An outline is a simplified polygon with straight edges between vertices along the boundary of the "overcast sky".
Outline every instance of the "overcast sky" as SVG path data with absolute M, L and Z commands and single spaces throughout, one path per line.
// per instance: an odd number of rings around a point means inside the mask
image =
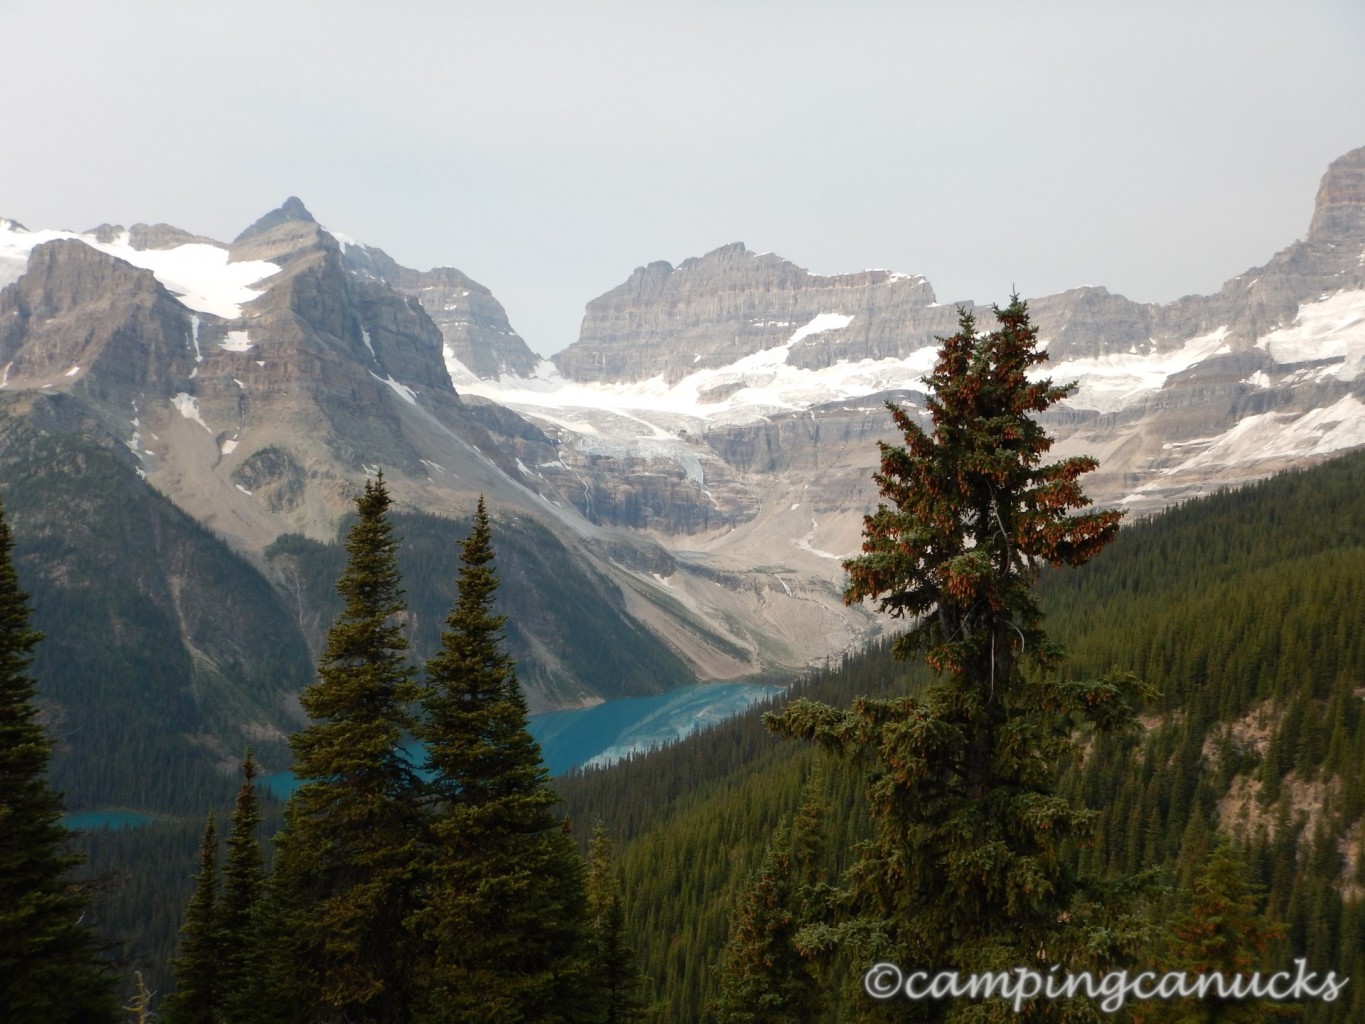
M 1358 0 L 1042 2 L 726 0 L 478 3 L 245 0 L 223 3 L 0 0 L 5 102 L 0 128 L 0 214 L 40 229 L 163 221 L 226 241 L 289 195 L 299 195 L 323 224 L 381 247 L 406 266 L 454 265 L 492 289 L 533 349 L 551 354 L 575 339 L 585 303 L 651 260 L 678 262 L 735 240 L 825 275 L 879 267 L 928 276 L 940 300 L 1004 301 L 1013 286 L 1027 297 L 1095 283 L 1145 302 L 1210 291 L 1303 235 L 1326 164 L 1365 141 L 1365 4 Z

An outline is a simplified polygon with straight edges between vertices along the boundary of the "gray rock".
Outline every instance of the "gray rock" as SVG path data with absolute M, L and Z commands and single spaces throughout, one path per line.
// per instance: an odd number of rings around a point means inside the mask
M 291 196 L 279 207 L 264 215 L 238 235 L 234 242 L 234 246 L 268 232 L 286 222 L 317 223 L 299 198 Z
M 383 281 L 401 293 L 413 296 L 418 300 L 441 332 L 445 350 L 478 378 L 491 379 L 507 374 L 529 376 L 541 360 L 512 328 L 504 309 L 488 289 L 455 268 L 441 267 L 426 271 L 417 271 L 401 266 L 382 250 L 374 247 L 346 244 L 344 250 L 346 264 L 353 272 Z
M 586 381 L 639 381 L 661 375 L 672 384 L 695 370 L 729 365 L 741 357 L 779 345 L 821 313 L 841 313 L 855 318 L 846 329 L 806 337 L 788 356 L 795 365 L 818 367 L 843 359 L 878 358 L 905 350 L 907 330 L 927 344 L 935 332 L 956 319 L 952 307 L 935 307 L 933 291 L 924 279 L 877 270 L 832 277 L 816 276 L 775 255 L 750 253 L 742 243 L 733 243 L 673 267 L 664 261 L 637 268 L 626 282 L 588 304 L 578 341 L 553 358 L 565 377 Z

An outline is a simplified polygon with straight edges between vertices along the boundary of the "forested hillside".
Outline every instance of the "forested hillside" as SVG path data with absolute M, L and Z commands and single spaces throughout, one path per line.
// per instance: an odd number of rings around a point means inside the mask
M 1365 977 L 1361 832 L 1365 675 L 1365 454 L 1357 454 L 1241 490 L 1202 499 L 1127 527 L 1101 557 L 1082 569 L 1043 573 L 1037 588 L 1051 632 L 1072 654 L 1064 673 L 1079 677 L 1123 667 L 1144 677 L 1157 691 L 1136 734 L 1089 741 L 1084 762 L 1066 766 L 1062 791 L 1101 812 L 1097 840 L 1072 854 L 1079 863 L 1107 874 L 1158 868 L 1145 908 L 1155 934 L 1188 902 L 1188 889 L 1220 831 L 1237 837 L 1254 881 L 1264 887 L 1264 910 L 1286 929 L 1264 956 L 1277 969 L 1304 955 L 1317 967 Z M 828 808 L 820 871 L 835 883 L 868 827 L 860 764 L 833 761 L 800 744 L 780 742 L 763 726 L 761 707 L 705 734 L 615 767 L 556 780 L 564 808 L 584 843 L 597 820 L 620 842 L 628 928 L 639 950 L 655 1019 L 698 1021 L 716 995 L 717 967 L 735 906 L 776 829 L 793 816 L 811 779 Z M 162 992 L 170 982 L 164 968 L 189 890 L 197 824 L 173 822 L 139 831 L 88 835 L 92 873 L 113 872 L 94 914 Z M 931 677 L 921 664 L 892 661 L 887 639 L 797 683 L 791 692 L 846 707 L 855 697 L 919 692 Z M 1309 1003 L 1307 1021 L 1334 1023 L 1359 1019 L 1363 996 L 1357 986 L 1336 1004 Z M 308 579 L 334 571 L 332 548 L 286 540 L 278 553 L 317 560 Z M 198 809 L 229 807 L 231 780 Z M 411 594 L 438 583 L 419 573 L 404 583 Z M 857 978 L 824 978 L 831 993 L 844 993 Z M 422 538 L 422 524 L 402 519 L 402 532 Z
M 1117 667 L 1134 671 L 1158 689 L 1137 734 L 1091 741 L 1084 763 L 1066 766 L 1062 790 L 1102 812 L 1098 840 L 1073 854 L 1087 865 L 1115 873 L 1160 868 L 1148 913 L 1158 925 L 1176 911 L 1217 830 L 1238 837 L 1272 917 L 1288 929 L 1265 957 L 1277 970 L 1306 955 L 1314 967 L 1365 979 L 1365 859 L 1361 855 L 1362 792 L 1365 788 L 1365 640 L 1365 452 L 1305 471 L 1289 473 L 1251 487 L 1198 500 L 1128 527 L 1102 556 L 1081 569 L 1044 573 L 1038 588 L 1050 632 L 1072 652 L 1066 673 L 1080 678 Z M 797 810 L 805 777 L 820 756 L 806 747 L 773 739 L 759 709 L 670 749 L 608 769 L 559 780 L 567 810 L 580 829 L 599 818 L 622 839 L 629 920 L 661 1020 L 696 1021 L 716 992 L 716 970 L 733 902 L 755 868 L 774 827 Z M 842 706 L 856 698 L 918 691 L 930 678 L 921 665 L 893 662 L 884 643 L 800 683 L 793 691 Z M 825 871 L 834 880 L 866 825 L 859 765 L 834 763 L 821 784 L 832 808 Z M 1307 1021 L 1357 1021 L 1365 995 L 1354 981 L 1342 1001 L 1308 1004 Z
M 264 565 L 254 564 L 140 478 L 134 459 L 118 445 L 94 441 L 79 414 L 57 398 L 28 413 L 12 398 L 0 402 L 0 491 L 14 531 L 16 566 L 45 640 L 36 648 L 34 672 L 54 750 L 52 777 L 71 811 L 114 806 L 150 815 L 196 815 L 219 794 L 231 794 L 235 765 L 249 742 L 267 774 L 289 768 L 286 735 L 301 724 L 295 698 L 310 681 L 321 636 L 340 608 L 333 588 L 345 556 L 341 546 L 284 534 L 271 546 Z M 536 521 L 510 515 L 499 522 L 506 585 L 499 608 L 512 615 L 508 644 L 530 688 L 571 706 L 587 696 L 584 679 L 608 696 L 655 693 L 695 680 L 676 653 L 623 612 L 620 590 Z M 398 516 L 405 587 L 411 596 L 410 641 L 419 657 L 431 652 L 453 597 L 458 544 L 468 523 L 409 510 Z
M 0 414 L 0 489 L 15 535 L 15 558 L 20 580 L 32 598 L 34 626 L 46 635 L 35 651 L 34 673 L 55 748 L 51 775 L 71 810 L 111 805 L 156 814 L 197 814 L 217 794 L 232 792 L 216 772 L 221 764 L 230 769 L 248 742 L 265 762 L 282 767 L 288 763 L 286 698 L 307 683 L 312 674 L 310 654 L 279 594 L 245 559 L 139 479 L 127 458 L 70 430 L 37 428 L 27 420 Z

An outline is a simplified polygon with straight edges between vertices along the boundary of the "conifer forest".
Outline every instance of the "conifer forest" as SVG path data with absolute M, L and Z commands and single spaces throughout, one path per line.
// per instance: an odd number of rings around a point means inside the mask
M 288 676 L 302 656 L 312 662 L 298 689 L 301 727 L 286 739 L 296 788 L 284 798 L 262 784 L 257 752 L 244 746 L 230 775 L 178 778 L 171 754 L 140 751 L 129 737 L 57 753 L 44 727 L 39 584 L 22 578 L 6 518 L 0 533 L 0 1023 L 159 1021 L 169 1024 L 506 1024 L 880 1022 L 1358 1022 L 1365 1010 L 1365 451 L 1135 518 L 1091 505 L 1084 488 L 1093 457 L 1053 458 L 1041 417 L 1069 391 L 1032 371 L 1045 361 L 1027 306 L 1016 298 L 983 324 L 964 311 L 927 381 L 927 422 L 888 402 L 901 444 L 883 444 L 860 554 L 847 560 L 845 600 L 875 608 L 889 625 L 873 644 L 784 682 L 786 691 L 714 727 L 650 752 L 551 779 L 528 727 L 528 707 L 508 642 L 518 626 L 499 610 L 501 553 L 518 544 L 543 548 L 542 600 L 571 602 L 533 525 L 505 521 L 483 503 L 460 525 L 395 511 L 381 471 L 367 481 L 336 549 L 286 535 L 271 552 L 309 578 L 330 574 L 322 645 L 306 655 L 260 638 L 260 673 Z M 1304 973 L 1344 982 L 1290 998 L 1135 993 L 1114 1007 L 1093 991 L 909 995 L 912 972 L 1022 978 Z M 67 832 L 59 783 L 156 771 L 176 814 L 136 829 Z M 457 553 L 452 604 L 429 615 L 437 582 L 402 561 L 413 543 Z M 676 686 L 685 670 L 621 636 L 615 653 Z M 583 598 L 582 629 L 617 647 L 599 603 Z M 113 653 L 101 650 L 82 663 L 94 675 Z

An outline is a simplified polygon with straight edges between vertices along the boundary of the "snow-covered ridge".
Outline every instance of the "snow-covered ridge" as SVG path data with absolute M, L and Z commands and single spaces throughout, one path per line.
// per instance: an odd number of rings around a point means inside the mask
M 113 242 L 99 242 L 94 235 L 52 230 L 29 231 L 10 221 L 0 219 L 0 287 L 12 282 L 24 274 L 31 250 L 41 243 L 61 239 L 75 239 L 105 253 L 152 272 L 160 283 L 190 309 L 231 320 L 242 317 L 242 306 L 264 292 L 257 285 L 280 270 L 279 265 L 263 260 L 231 261 L 227 248 L 207 243 L 189 243 L 166 249 L 135 249 L 130 245 L 128 232 L 124 232 Z
M 1269 333 L 1257 341 L 1257 347 L 1264 349 L 1278 363 L 1285 364 L 1341 357 L 1345 360 L 1333 375 L 1343 380 L 1353 380 L 1365 370 L 1365 290 L 1344 290 L 1328 295 L 1323 295 L 1317 301 L 1301 305 L 1293 323 Z
M 1224 326 L 1208 334 L 1189 340 L 1179 349 L 1167 352 L 1111 354 L 1099 357 L 1067 360 L 1057 364 L 1045 363 L 1033 376 L 1048 376 L 1059 384 L 1077 380 L 1080 386 L 1065 401 L 1073 407 L 1108 413 L 1117 411 L 1132 404 L 1144 395 L 1159 390 L 1172 375 L 1183 371 L 1212 356 L 1227 352 L 1228 327 Z
M 661 375 L 646 381 L 623 383 L 583 383 L 563 378 L 549 361 L 542 363 L 533 378 L 506 377 L 483 381 L 448 355 L 448 369 L 456 388 L 579 431 L 585 430 L 584 417 L 571 412 L 591 410 L 625 415 L 653 428 L 653 437 L 672 436 L 681 419 L 724 425 L 751 422 L 779 413 L 805 410 L 817 405 L 860 398 L 887 391 L 924 388 L 923 378 L 932 370 L 937 358 L 936 346 L 926 346 L 905 357 L 846 361 L 815 370 L 788 364 L 790 349 L 807 336 L 846 328 L 855 318 L 844 314 L 822 313 L 792 333 L 782 344 L 748 355 L 725 367 L 697 370 L 671 386 Z M 1170 352 L 1114 355 L 1042 365 L 1035 374 L 1059 381 L 1079 379 L 1080 389 L 1067 400 L 1072 406 L 1111 413 L 1162 387 L 1168 378 L 1213 355 L 1227 351 L 1226 326 Z
M 456 390 L 482 397 L 581 432 L 601 433 L 586 420 L 588 412 L 607 413 L 635 426 L 635 438 L 675 438 L 677 428 L 689 422 L 744 423 L 785 412 L 806 410 L 812 406 L 905 387 L 916 387 L 935 362 L 935 350 L 927 347 L 906 358 L 843 362 L 820 370 L 793 366 L 787 361 L 792 347 L 811 335 L 844 329 L 855 319 L 852 315 L 823 312 L 793 332 L 782 344 L 746 356 L 725 367 L 699 369 L 670 386 L 661 375 L 645 381 L 625 383 L 578 382 L 564 378 L 550 361 L 542 361 L 533 377 L 504 376 L 495 380 L 481 380 L 451 356 L 446 363 Z
M 699 368 L 671 385 L 663 375 L 637 382 L 580 382 L 564 378 L 547 360 L 529 377 L 478 378 L 455 359 L 446 360 L 456 390 L 493 400 L 562 433 L 560 439 L 581 454 L 671 460 L 701 484 L 714 454 L 698 441 L 711 429 L 809 411 L 836 402 L 884 417 L 875 395 L 890 391 L 922 391 L 937 359 L 937 346 L 927 346 L 899 358 L 839 362 L 817 370 L 790 364 L 792 349 L 810 335 L 847 329 L 854 317 L 828 311 L 802 325 L 790 324 L 785 341 L 722 367 Z M 1143 480 L 1137 490 L 1109 497 L 1142 508 L 1156 507 L 1186 486 L 1193 475 L 1226 481 L 1275 469 L 1295 458 L 1315 458 L 1365 445 L 1365 405 L 1358 394 L 1335 400 L 1326 408 L 1251 414 L 1230 427 L 1222 425 L 1197 440 L 1181 440 L 1133 455 L 1138 461 L 1122 470 Z M 1276 364 L 1255 371 L 1241 385 L 1249 390 L 1286 389 L 1356 381 L 1365 375 L 1365 290 L 1344 290 L 1303 303 L 1295 319 L 1257 342 Z M 1064 403 L 1071 408 L 1109 414 L 1139 407 L 1179 375 L 1232 350 L 1230 325 L 1222 325 L 1165 352 L 1139 341 L 1129 352 L 1040 364 L 1031 375 L 1079 385 Z M 1104 426 L 1093 426 L 1084 448 L 1109 444 Z

